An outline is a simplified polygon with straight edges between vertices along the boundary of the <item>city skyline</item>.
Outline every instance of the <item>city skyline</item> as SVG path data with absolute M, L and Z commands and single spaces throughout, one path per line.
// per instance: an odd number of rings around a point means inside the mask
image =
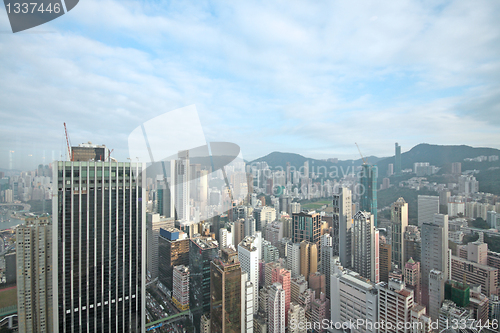
M 500 6 L 493 2 L 468 3 L 443 1 L 435 4 L 387 1 L 367 6 L 358 3 L 278 4 L 200 4 L 116 1 L 99 2 L 87 0 L 57 20 L 18 34 L 2 34 L 0 49 L 2 80 L 0 88 L 1 110 L 0 159 L 8 161 L 9 151 L 15 151 L 17 159 L 45 150 L 45 160 L 61 160 L 60 152 L 65 152 L 63 122 L 67 123 L 73 145 L 82 142 L 106 143 L 120 161 L 127 158 L 126 138 L 132 130 L 146 120 L 180 107 L 196 104 L 207 141 L 230 141 L 240 145 L 244 159 L 251 160 L 273 151 L 290 151 L 316 158 L 358 158 L 353 143 L 358 141 L 365 155 L 392 156 L 394 142 L 399 142 L 404 152 L 420 142 L 500 147 L 498 107 L 499 40 L 498 17 Z M 11 30 L 3 7 L 0 11 L 0 32 Z

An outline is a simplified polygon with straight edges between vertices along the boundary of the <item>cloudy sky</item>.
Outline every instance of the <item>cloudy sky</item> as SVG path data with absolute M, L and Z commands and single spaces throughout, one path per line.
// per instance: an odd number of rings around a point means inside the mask
M 17 168 L 61 158 L 66 148 L 63 121 L 67 124 L 72 144 L 90 141 L 114 148 L 113 156 L 124 161 L 128 156 L 128 135 L 141 124 L 168 111 L 194 104 L 197 108 L 206 141 L 232 141 L 240 146 L 244 158 L 253 159 L 275 151 L 294 152 L 314 158 L 357 158 L 356 141 L 365 155 L 389 156 L 394 154 L 394 143 L 399 142 L 405 152 L 420 142 L 439 144 L 462 144 L 500 148 L 500 1 L 393 1 L 265 1 L 250 3 L 242 1 L 144 1 L 81 0 L 76 8 L 54 21 L 26 31 L 12 34 L 4 6 L 0 11 L 0 168 Z

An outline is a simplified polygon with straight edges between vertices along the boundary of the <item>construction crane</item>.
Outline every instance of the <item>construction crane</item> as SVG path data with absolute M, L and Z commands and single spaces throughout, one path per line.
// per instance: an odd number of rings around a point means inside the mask
M 71 152 L 71 146 L 69 137 L 65 121 L 64 124 L 65 134 L 66 138 L 68 151 L 68 159 L 71 161 L 73 161 L 73 158 Z
M 108 157 L 108 161 L 112 160 L 111 159 L 111 154 L 114 150 L 115 149 L 111 149 L 109 152 Z
M 363 165 L 366 165 L 367 163 L 367 162 L 363 156 L 357 143 L 355 142 L 356 145 L 360 155 L 363 161 Z

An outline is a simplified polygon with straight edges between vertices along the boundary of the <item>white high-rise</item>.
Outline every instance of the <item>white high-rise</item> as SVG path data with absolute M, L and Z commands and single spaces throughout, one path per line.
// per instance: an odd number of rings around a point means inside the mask
M 379 306 L 378 307 L 378 321 L 388 323 L 379 330 L 380 333 L 384 332 L 385 333 L 394 332 L 394 328 L 398 327 L 402 323 L 406 323 L 411 321 L 411 309 L 414 304 L 414 298 L 413 291 L 405 288 L 404 282 L 398 280 L 390 279 L 388 284 L 384 282 L 377 285 Z M 401 327 L 396 331 L 410 333 L 410 328 L 408 327 Z
M 286 256 L 287 263 L 287 267 L 291 272 L 291 277 L 294 278 L 299 276 L 300 274 L 300 243 L 294 243 L 293 244 L 291 240 L 286 244 L 287 258 Z
M 219 231 L 219 237 L 220 245 L 220 249 L 233 245 L 233 239 L 232 232 L 229 231 L 225 228 L 221 228 Z
M 418 226 L 421 227 L 423 223 L 432 223 L 434 220 L 434 214 L 439 214 L 439 196 L 418 195 L 418 217 L 417 215 L 418 221 Z
M 258 303 L 258 296 L 259 274 L 259 251 L 260 243 L 256 236 L 246 236 L 238 246 L 238 256 L 241 266 L 242 271 L 246 272 L 248 276 L 248 280 L 253 284 L 254 308 Z
M 268 306 L 268 333 L 285 333 L 285 292 L 280 283 L 276 282 L 271 287 L 269 291 Z
M 190 172 L 189 167 L 189 151 L 182 151 L 178 153 L 178 158 L 175 162 L 175 207 L 177 214 L 177 219 L 181 220 L 190 221 L 190 212 L 189 205 L 190 195 L 189 176 Z

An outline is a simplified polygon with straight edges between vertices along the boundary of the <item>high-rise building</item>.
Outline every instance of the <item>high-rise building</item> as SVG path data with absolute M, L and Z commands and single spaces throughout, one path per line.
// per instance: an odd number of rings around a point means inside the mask
M 333 257 L 332 246 L 332 236 L 328 233 L 321 236 L 321 242 L 320 240 L 321 246 L 320 252 L 321 258 L 321 264 L 320 271 L 325 277 L 325 281 L 327 293 L 328 297 L 330 290 L 331 260 L 332 255 Z
M 431 223 L 426 222 L 422 224 L 421 240 L 422 238 L 421 255 L 421 266 L 422 304 L 428 307 L 430 316 L 435 320 L 437 318 L 439 305 L 435 308 L 432 314 L 429 308 L 429 296 L 430 292 L 429 285 L 429 275 L 432 269 L 440 271 L 445 279 L 447 278 L 448 274 L 448 215 L 436 214 L 435 213 L 433 222 Z
M 464 322 L 463 323 L 471 322 L 469 321 L 473 318 L 470 310 L 459 306 L 449 300 L 445 300 L 439 310 L 438 316 L 439 320 L 439 332 L 440 332 L 450 327 L 449 323 L 455 322 L 458 323 Z M 465 332 L 470 330 L 464 329 Z
M 133 162 L 100 162 L 94 161 L 68 162 L 58 161 L 53 164 L 54 195 L 53 200 L 53 239 L 59 241 L 53 246 L 54 292 L 54 300 L 58 305 L 58 310 L 54 312 L 54 332 L 71 332 L 82 329 L 87 332 L 137 332 L 145 330 L 146 233 L 145 164 Z
M 392 236 L 392 241 L 391 245 L 392 249 L 392 262 L 400 269 L 404 269 L 405 258 L 404 233 L 408 224 L 408 205 L 401 196 L 396 202 L 391 205 Z
M 401 165 L 401 145 L 400 147 L 398 143 L 395 143 L 395 157 L 394 170 L 396 174 L 400 174 L 402 170 Z
M 380 244 L 379 253 L 379 257 L 380 281 L 388 283 L 389 281 L 389 273 L 391 270 L 391 257 L 392 253 L 391 249 L 391 245 L 386 243 L 382 243 Z
M 16 255 L 13 257 L 17 259 L 17 289 L 18 323 L 20 332 L 52 332 L 54 328 L 53 315 L 53 255 L 52 250 L 53 244 L 51 218 L 47 216 L 45 217 L 31 217 L 26 219 L 24 225 L 19 225 L 16 229 Z
M 316 273 L 311 273 L 309 276 L 309 287 L 314 291 L 316 296 L 319 297 L 321 293 L 325 294 L 326 296 L 326 288 L 325 275 L 319 272 L 314 272 Z
M 300 271 L 301 275 L 305 276 L 307 281 L 309 279 L 309 275 L 315 273 L 317 270 L 317 260 L 318 254 L 317 256 L 318 249 L 316 244 L 303 240 L 300 244 Z
M 259 275 L 259 249 L 260 245 L 256 236 L 246 236 L 243 240 L 238 246 L 238 256 L 241 266 L 242 271 L 246 273 L 248 277 L 248 281 L 252 283 L 254 290 L 253 294 L 254 296 L 254 308 L 258 303 L 258 297 Z
M 162 216 L 173 218 L 176 219 L 175 202 L 175 160 L 172 160 L 168 162 L 161 162 L 164 172 L 163 179 L 157 180 L 156 212 Z M 167 177 L 167 167 L 167 163 L 169 172 Z
M 172 301 L 179 311 L 186 311 L 189 307 L 189 268 L 183 265 L 173 266 L 173 278 Z
M 386 323 L 378 332 L 395 332 L 395 328 L 402 323 L 410 322 L 411 318 L 411 310 L 414 304 L 413 291 L 406 288 L 403 282 L 399 280 L 395 280 L 391 279 L 388 284 L 384 283 L 377 284 L 378 296 L 378 321 Z M 397 332 L 410 332 L 410 328 L 408 327 L 398 328 Z
M 160 234 L 158 240 L 158 256 L 159 260 L 158 267 L 158 276 L 159 280 L 167 289 L 172 290 L 173 286 L 173 267 L 180 265 L 188 266 L 189 264 L 190 241 L 186 234 L 178 229 L 174 228 L 167 229 L 167 230 L 160 228 Z
M 225 248 L 221 250 L 221 257 L 216 258 L 211 262 L 210 271 L 210 306 L 211 332 L 241 332 L 242 314 L 241 308 L 242 306 L 242 288 L 241 276 L 242 274 L 237 252 L 230 248 Z
M 320 214 L 315 212 L 309 213 L 304 212 L 300 212 L 292 215 L 293 223 L 293 237 L 292 239 L 294 243 L 299 243 L 305 240 L 306 241 L 316 244 L 319 248 L 320 243 L 321 229 Z M 315 259 L 318 260 L 319 258 Z
M 367 323 L 374 323 L 378 322 L 378 293 L 375 285 L 365 278 L 362 277 L 357 273 L 347 270 L 338 270 L 332 275 L 331 286 L 331 323 L 344 323 L 349 324 L 351 321 L 355 323 L 358 320 L 363 320 L 364 325 L 351 327 L 352 332 L 367 332 L 374 333 L 379 331 L 372 325 L 367 327 Z
M 285 292 L 282 287 L 281 283 L 275 282 L 271 287 L 269 291 L 268 320 L 268 333 L 281 333 L 285 332 Z
M 418 226 L 421 227 L 423 223 L 432 223 L 434 220 L 434 214 L 439 214 L 439 196 L 418 195 L 418 206 L 417 208 L 418 212 L 417 216 L 418 220 Z
M 295 278 L 292 278 L 291 283 L 291 301 L 294 302 L 299 302 L 299 296 L 308 289 L 308 283 L 305 278 L 305 277 L 301 275 Z
M 298 277 L 301 273 L 301 260 L 300 247 L 300 243 L 293 243 L 290 239 L 286 244 L 286 253 L 287 253 L 286 257 L 287 267 L 291 272 L 292 279 Z
M 333 255 L 338 255 L 343 266 L 347 268 L 352 266 L 352 244 L 351 240 L 352 234 L 352 198 L 351 191 L 347 188 L 341 188 L 339 193 L 333 195 L 332 208 L 333 206 L 333 216 L 332 241 Z
M 166 218 L 159 215 L 160 214 L 147 213 L 146 217 L 147 219 L 147 271 L 151 278 L 152 279 L 158 277 L 159 261 L 159 245 L 160 229 L 166 229 L 173 228 L 175 224 L 174 218 Z
M 311 300 L 310 307 L 310 320 L 313 325 L 314 331 L 317 332 L 322 333 L 326 331 L 325 324 L 325 320 L 327 320 L 328 310 L 329 307 L 328 300 L 326 297 L 326 294 L 322 293 L 318 295 L 313 292 L 313 295 L 317 295 Z
M 198 237 L 190 239 L 189 252 L 189 260 L 190 282 L 189 290 L 190 302 L 189 304 L 191 313 L 192 313 L 194 326 L 198 330 L 200 326 L 200 319 L 203 314 L 210 312 L 210 268 L 211 262 L 218 254 L 218 243 L 209 237 Z
M 417 226 L 412 225 L 408 225 L 404 234 L 405 262 L 406 262 L 412 258 L 416 261 L 420 262 L 421 256 L 421 235 L 419 230 Z
M 429 316 L 434 320 L 439 319 L 439 311 L 444 300 L 444 296 L 446 275 L 441 272 L 442 271 L 432 269 L 429 273 L 428 280 L 428 304 Z
M 407 288 L 413 290 L 414 294 L 414 303 L 420 303 L 421 299 L 421 288 L 420 267 L 420 263 L 415 261 L 411 258 L 405 265 L 404 272 L 404 280 Z
M 464 279 L 470 284 L 477 284 L 481 285 L 481 289 L 485 295 L 497 294 L 498 290 L 497 281 L 498 283 L 498 268 L 490 267 L 486 265 L 471 261 L 455 256 L 451 256 L 451 278 L 456 281 L 460 281 Z
M 292 302 L 290 305 L 290 308 L 288 312 L 288 333 L 307 333 L 306 324 L 305 309 L 296 302 Z
M 353 270 L 375 283 L 379 283 L 379 233 L 374 224 L 374 216 L 368 212 L 359 211 L 353 218 L 353 235 L 352 239 L 353 243 Z
M 189 203 L 190 197 L 190 185 L 189 158 L 189 151 L 182 151 L 178 153 L 178 158 L 175 162 L 175 204 L 175 208 L 177 215 L 177 219 L 180 220 L 190 221 L 190 207 Z
M 461 175 L 461 162 L 455 162 L 451 164 L 451 173 L 455 175 Z
M 283 289 L 285 293 L 285 322 L 288 323 L 288 312 L 290 308 L 291 296 L 291 276 L 290 271 L 287 270 L 283 268 L 278 269 L 274 268 L 272 272 L 272 283 L 273 283 L 277 282 L 281 284 Z
M 377 186 L 378 170 L 377 166 L 373 165 L 364 164 L 363 163 L 359 181 L 361 185 L 360 202 L 360 210 L 363 211 L 370 212 L 373 216 L 374 224 L 376 228 L 378 226 L 377 211 Z

